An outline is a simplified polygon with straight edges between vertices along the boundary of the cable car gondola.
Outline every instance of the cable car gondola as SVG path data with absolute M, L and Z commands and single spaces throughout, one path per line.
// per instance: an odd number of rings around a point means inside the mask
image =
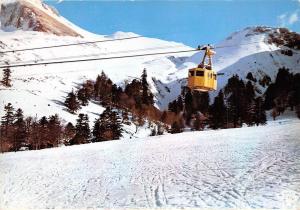
M 212 56 L 216 53 L 211 49 L 210 45 L 204 46 L 206 47 L 201 48 L 201 50 L 205 50 L 205 53 L 201 63 L 195 68 L 189 69 L 188 78 L 188 87 L 192 90 L 204 92 L 213 91 L 217 89 L 217 76 L 216 72 L 212 69 Z M 208 58 L 208 63 L 206 63 L 206 58 Z

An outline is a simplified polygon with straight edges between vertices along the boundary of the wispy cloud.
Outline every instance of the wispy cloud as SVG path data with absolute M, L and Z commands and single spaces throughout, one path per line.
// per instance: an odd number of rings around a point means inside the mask
M 279 22 L 280 26 L 284 27 L 293 25 L 298 22 L 299 22 L 300 18 L 299 20 L 299 11 L 297 10 L 291 13 L 286 13 L 281 15 L 277 17 Z
M 293 11 L 282 14 L 277 17 L 278 21 L 280 25 L 280 26 L 284 27 L 291 26 L 299 22 L 300 22 L 300 17 L 299 19 L 300 11 L 300 0 L 292 0 L 298 2 L 298 9 L 297 9 Z
M 299 22 L 299 19 L 298 12 L 296 12 L 294 13 L 289 16 L 288 23 L 291 25 L 297 22 L 298 20 Z

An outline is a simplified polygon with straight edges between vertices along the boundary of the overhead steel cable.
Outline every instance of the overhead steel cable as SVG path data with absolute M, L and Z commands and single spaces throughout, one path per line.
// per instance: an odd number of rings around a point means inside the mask
M 24 64 L 8 65 L 0 66 L 0 68 L 9 68 L 22 67 L 31 66 L 46 65 L 57 64 L 70 63 L 81 62 L 94 61 L 101 60 L 120 59 L 124 58 L 141 57 L 155 55 L 173 54 L 200 51 L 199 49 L 191 49 L 189 50 L 174 51 L 164 52 L 149 53 L 141 54 L 130 55 L 120 56 L 105 57 L 97 58 L 82 59 L 74 60 L 54 61 L 52 62 L 44 62 L 34 63 Z
M 101 56 L 101 55 L 105 56 L 109 56 L 117 54 L 130 53 L 143 51 L 156 50 L 166 49 L 177 48 L 182 48 L 187 46 L 179 45 L 175 45 L 173 46 L 154 47 L 153 47 L 141 49 L 130 50 L 116 51 L 110 52 L 96 53 L 84 55 L 65 56 L 63 57 L 56 57 L 45 59 L 39 58 L 39 59 L 23 61 L 18 62 L 14 62 L 9 65 L 12 65 L 21 64 L 42 62 L 56 60 L 69 59 L 73 59 L 85 57 L 90 57 Z M 0 65 L 8 65 L 7 62 L 2 62 L 4 63 L 0 63 Z
M 132 55 L 116 56 L 107 57 L 93 58 L 84 59 L 72 60 L 67 60 L 48 62 L 44 62 L 26 63 L 18 64 L 6 65 L 0 66 L 0 68 L 1 68 L 22 67 L 31 66 L 46 65 L 57 64 L 66 63 L 83 62 L 100 60 L 119 59 L 123 58 L 140 57 L 154 55 L 174 54 L 179 53 L 192 52 L 199 51 L 203 50 L 202 47 L 198 47 L 197 49 L 185 50 L 178 51 L 164 52 L 149 53 Z M 237 46 L 242 45 L 248 45 L 256 43 L 261 43 L 259 42 L 251 42 L 253 43 L 248 43 L 232 45 L 224 46 L 219 46 L 212 48 L 215 49 L 229 47 Z M 206 45 L 201 45 L 204 46 Z M 142 50 L 144 49 L 139 49 Z M 85 56 L 80 56 L 83 57 Z
M 57 45 L 47 46 L 38 47 L 32 48 L 28 48 L 12 50 L 4 51 L 0 51 L 0 54 L 11 53 L 19 52 L 24 51 L 39 50 L 44 49 L 55 48 L 71 46 L 82 45 L 97 43 L 109 42 L 118 41 L 133 39 L 140 38 L 144 36 L 132 36 L 134 37 L 130 37 L 122 38 L 101 40 L 91 41 L 82 42 L 66 44 Z

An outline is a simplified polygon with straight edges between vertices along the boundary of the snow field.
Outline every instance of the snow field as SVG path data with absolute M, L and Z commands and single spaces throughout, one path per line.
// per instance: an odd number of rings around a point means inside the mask
M 143 207 L 177 207 L 222 208 L 226 207 L 235 208 L 297 208 L 300 204 L 300 141 L 299 120 L 291 119 L 273 122 L 265 126 L 212 131 L 190 132 L 173 135 L 167 135 L 134 140 L 128 140 L 105 142 L 35 151 L 1 154 L 0 159 L 0 208 L 90 208 L 102 207 L 106 208 L 128 207 L 132 208 Z

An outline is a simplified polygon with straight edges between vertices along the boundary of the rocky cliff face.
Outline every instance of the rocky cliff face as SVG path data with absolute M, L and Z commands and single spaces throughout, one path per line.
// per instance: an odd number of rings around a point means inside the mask
M 56 10 L 49 6 L 43 3 L 39 0 L 18 0 L 14 1 L 8 0 L 4 0 L 1 4 L 0 17 L 1 29 L 5 31 L 10 31 L 18 29 L 20 30 L 45 32 L 50 34 L 54 34 L 60 36 L 82 36 L 66 23 L 64 23 Z

